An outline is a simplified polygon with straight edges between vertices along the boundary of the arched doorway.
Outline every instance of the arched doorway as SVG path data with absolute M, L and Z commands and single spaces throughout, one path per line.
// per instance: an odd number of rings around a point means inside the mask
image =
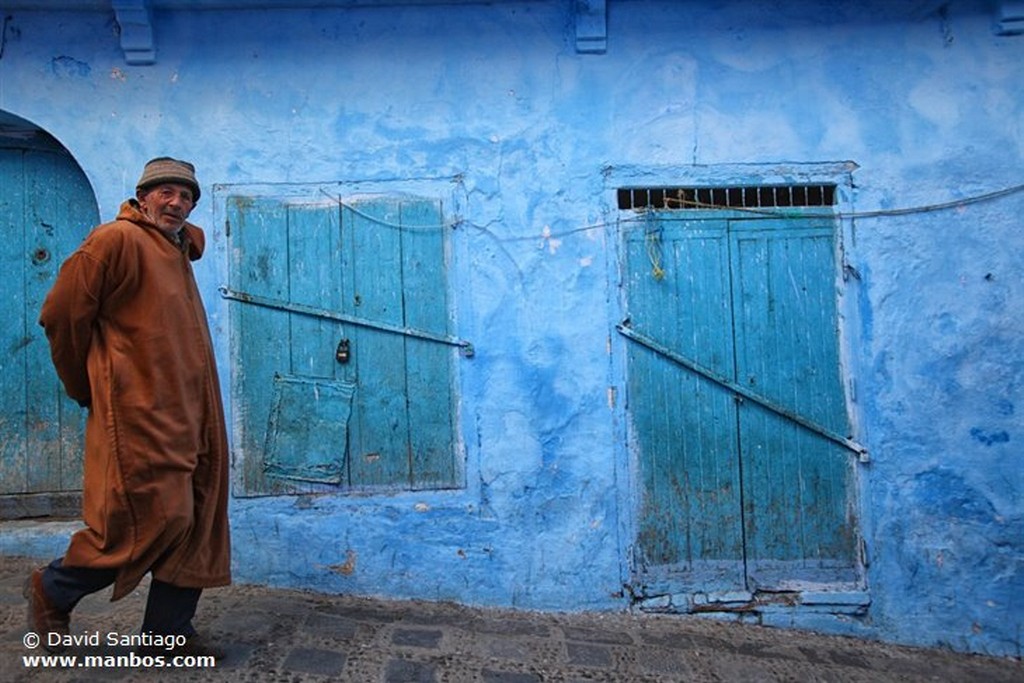
M 98 220 L 98 209 L 92 189 L 80 167 L 62 145 L 46 132 L 24 120 L 0 110 L 0 303 L 0 518 L 78 515 L 82 472 L 82 447 L 85 412 L 65 395 L 50 361 L 47 340 L 37 321 L 40 307 L 60 266 Z

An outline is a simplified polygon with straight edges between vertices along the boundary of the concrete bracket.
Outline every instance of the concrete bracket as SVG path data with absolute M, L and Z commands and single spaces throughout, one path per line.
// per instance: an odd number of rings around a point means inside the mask
M 112 0 L 112 6 L 120 31 L 120 44 L 124 55 L 125 61 L 128 65 L 151 65 L 156 62 L 155 49 L 152 24 L 146 0 Z
M 606 0 L 575 0 L 575 10 L 576 48 L 578 53 L 602 54 L 606 52 L 607 46 L 607 11 Z
M 1002 36 L 1015 36 L 1024 35 L 1024 0 L 999 0 L 996 13 L 996 34 Z

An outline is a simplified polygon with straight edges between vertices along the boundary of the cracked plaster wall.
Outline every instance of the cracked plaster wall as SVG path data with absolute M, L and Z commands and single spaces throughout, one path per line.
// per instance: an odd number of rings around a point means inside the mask
M 458 229 L 459 334 L 474 341 L 478 356 L 461 364 L 467 488 L 457 492 L 232 501 L 237 578 L 324 590 L 549 609 L 624 609 L 635 498 L 632 461 L 622 442 L 622 378 L 610 332 L 619 315 L 611 192 L 603 177 L 609 167 L 855 161 L 853 208 L 862 212 L 938 204 L 1021 184 L 1024 164 L 1024 38 L 995 36 L 987 2 L 924 3 L 900 14 L 887 3 L 609 2 L 607 54 L 576 54 L 569 3 L 535 2 L 321 11 L 153 12 L 157 64 L 126 66 L 111 15 L 11 11 L 0 60 L 0 108 L 39 125 L 67 146 L 92 183 L 104 219 L 129 195 L 143 161 L 164 153 L 195 160 L 204 190 L 220 183 L 277 183 L 458 177 L 463 226 Z M 795 617 L 795 624 L 913 643 L 1020 656 L 1024 607 L 1024 465 L 1019 413 L 1024 405 L 1024 302 L 1020 261 L 1024 195 L 933 212 L 856 218 L 845 253 L 857 276 L 850 284 L 848 375 L 855 384 L 858 435 L 871 449 L 872 463 L 861 469 L 861 512 L 872 604 L 867 618 L 846 626 Z M 227 382 L 227 314 L 215 288 L 226 280 L 225 241 L 214 193 L 205 193 L 192 218 L 209 229 L 212 250 L 198 266 Z M 4 536 L 5 552 L 60 545 L 21 531 Z

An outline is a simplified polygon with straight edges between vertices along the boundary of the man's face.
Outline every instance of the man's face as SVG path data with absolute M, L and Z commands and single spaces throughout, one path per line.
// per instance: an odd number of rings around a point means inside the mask
M 173 183 L 167 183 L 154 186 L 137 194 L 137 199 L 144 214 L 158 227 L 165 232 L 174 233 L 181 229 L 194 206 L 193 194 L 191 189 L 185 185 Z

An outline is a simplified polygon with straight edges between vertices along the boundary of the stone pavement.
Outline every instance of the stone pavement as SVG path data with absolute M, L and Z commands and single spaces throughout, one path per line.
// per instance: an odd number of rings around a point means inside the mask
M 729 681 L 808 681 L 837 682 L 918 681 L 1018 683 L 1024 680 L 1024 664 L 1015 660 L 956 654 L 944 650 L 912 648 L 697 618 L 623 614 L 552 614 L 476 608 L 417 601 L 386 601 L 239 585 L 205 592 L 195 624 L 226 650 L 216 667 L 149 668 L 133 649 L 108 645 L 108 634 L 134 634 L 141 619 L 146 584 L 122 601 L 110 604 L 108 591 L 83 600 L 72 619 L 72 633 L 100 638 L 100 645 L 72 646 L 62 654 L 76 658 L 76 665 L 27 666 L 24 657 L 46 654 L 44 650 L 25 648 L 25 604 L 20 592 L 24 578 L 37 561 L 0 556 L 0 681 L 246 681 L 259 682 L 350 681 L 355 683 L 444 682 L 514 683 L 623 681 L 630 683 Z M 85 667 L 87 654 L 99 658 Z

